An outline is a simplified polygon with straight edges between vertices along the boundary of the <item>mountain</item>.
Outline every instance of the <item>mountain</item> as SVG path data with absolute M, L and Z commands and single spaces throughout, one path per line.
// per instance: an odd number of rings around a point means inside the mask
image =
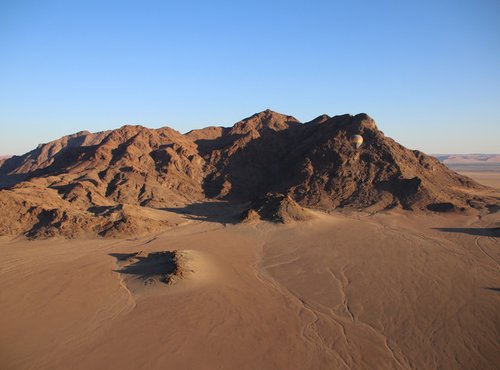
M 151 216 L 152 211 L 216 199 L 224 199 L 235 204 L 281 204 L 286 209 L 305 207 L 327 210 L 346 208 L 375 212 L 392 208 L 411 210 L 471 212 L 495 203 L 496 199 L 474 194 L 486 189 L 471 179 L 453 172 L 436 159 L 421 152 L 407 149 L 385 136 L 377 127 L 373 119 L 366 114 L 330 116 L 324 115 L 303 124 L 293 117 L 267 110 L 237 122 L 231 128 L 209 127 L 182 134 L 170 128 L 150 129 L 140 126 L 124 126 L 119 129 L 95 133 L 84 131 L 41 145 L 25 155 L 12 157 L 0 163 L 0 205 L 3 211 L 0 216 L 0 235 L 24 235 L 32 237 L 95 235 L 110 236 L 142 233 L 167 227 L 168 223 L 158 216 Z M 363 136 L 364 144 L 357 150 L 350 140 L 355 133 Z
M 12 157 L 11 155 L 0 155 L 0 167 L 1 167 L 4 161 Z

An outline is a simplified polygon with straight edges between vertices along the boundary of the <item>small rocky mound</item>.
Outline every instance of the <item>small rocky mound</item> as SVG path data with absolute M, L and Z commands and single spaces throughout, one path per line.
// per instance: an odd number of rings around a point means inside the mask
M 172 285 L 193 271 L 187 267 L 187 260 L 181 251 L 172 251 L 150 252 L 139 251 L 135 253 L 115 253 L 110 254 L 117 259 L 117 263 L 119 267 L 117 271 L 126 276 L 125 280 L 133 279 L 138 280 L 145 285 L 150 285 L 158 283 L 163 283 L 168 285 Z
M 243 222 L 252 222 L 260 219 L 263 220 L 280 223 L 288 223 L 296 221 L 304 221 L 313 218 L 313 215 L 308 211 L 299 205 L 289 196 L 281 194 L 270 194 L 254 202 L 250 208 L 243 214 Z

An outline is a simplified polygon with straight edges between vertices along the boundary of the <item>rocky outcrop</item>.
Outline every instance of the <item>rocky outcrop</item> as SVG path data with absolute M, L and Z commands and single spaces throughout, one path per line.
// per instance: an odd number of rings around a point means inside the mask
M 253 222 L 259 220 L 263 220 L 281 223 L 290 223 L 296 221 L 304 221 L 314 218 L 311 212 L 300 206 L 289 196 L 281 194 L 274 194 L 270 193 L 264 197 L 254 201 L 250 208 L 243 214 L 242 221 L 245 222 Z

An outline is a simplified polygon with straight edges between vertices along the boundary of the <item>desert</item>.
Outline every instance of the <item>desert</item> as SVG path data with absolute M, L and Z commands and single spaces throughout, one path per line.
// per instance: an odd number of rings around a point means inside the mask
M 4 159 L 0 164 L 1 239 L 0 360 L 5 369 L 93 369 L 97 368 L 156 369 L 493 369 L 499 363 L 500 315 L 500 238 L 500 174 L 478 170 L 457 173 L 423 152 L 408 150 L 383 134 L 369 115 L 321 116 L 303 124 L 293 117 L 266 110 L 235 123 L 231 128 L 211 127 L 182 134 L 168 128 L 154 130 L 135 125 L 98 133 L 82 132 L 42 145 L 27 154 Z M 363 135 L 364 142 L 357 150 L 350 140 L 354 133 Z
M 500 1 L 268 1 L 42 1 L 0 0 L 0 370 L 500 370 L 500 21 Z

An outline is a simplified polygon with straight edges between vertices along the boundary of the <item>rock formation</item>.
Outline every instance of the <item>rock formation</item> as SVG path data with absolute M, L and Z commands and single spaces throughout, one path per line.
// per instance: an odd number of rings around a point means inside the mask
M 260 220 L 263 220 L 280 223 L 287 223 L 297 221 L 304 221 L 314 218 L 310 212 L 297 204 L 290 196 L 286 196 L 282 194 L 273 194 L 271 193 L 253 202 L 251 206 L 243 215 L 242 222 L 252 222 Z
M 25 155 L 11 157 L 0 162 L 0 235 L 25 235 L 29 237 L 44 237 L 58 235 L 73 237 L 81 235 L 112 236 L 136 234 L 164 228 L 167 222 L 149 219 L 145 207 L 159 209 L 216 199 L 224 199 L 240 204 L 251 201 L 255 207 L 262 198 L 275 205 L 275 198 L 265 198 L 268 193 L 280 194 L 288 205 L 284 208 L 307 207 L 325 210 L 340 208 L 363 209 L 373 212 L 397 207 L 409 210 L 469 212 L 474 209 L 481 209 L 499 200 L 473 194 L 485 188 L 470 179 L 453 172 L 434 158 L 418 151 L 405 148 L 383 134 L 367 114 L 330 116 L 323 115 L 307 123 L 301 123 L 293 117 L 266 110 L 236 123 L 232 128 L 210 127 L 182 134 L 170 128 L 150 129 L 140 126 L 124 126 L 118 129 L 96 133 L 83 131 L 40 146 Z M 365 143 L 357 150 L 350 141 L 353 134 L 362 134 Z

